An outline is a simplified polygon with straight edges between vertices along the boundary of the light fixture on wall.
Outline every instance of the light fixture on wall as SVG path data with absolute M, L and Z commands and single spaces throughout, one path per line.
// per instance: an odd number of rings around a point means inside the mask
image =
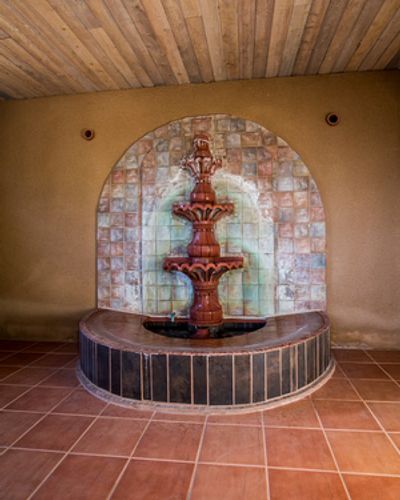
M 89 141 L 90 141 L 94 138 L 95 134 L 95 132 L 93 129 L 85 128 L 81 130 L 81 137 L 86 140 Z
M 326 123 L 330 126 L 335 126 L 339 124 L 340 120 L 339 115 L 333 112 L 328 112 L 330 113 L 326 114 L 325 119 Z

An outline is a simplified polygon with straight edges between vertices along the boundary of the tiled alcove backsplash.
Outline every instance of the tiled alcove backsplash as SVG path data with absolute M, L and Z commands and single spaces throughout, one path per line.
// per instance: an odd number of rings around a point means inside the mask
M 308 170 L 299 157 L 284 141 L 256 123 L 225 115 L 210 115 L 185 118 L 166 125 L 146 135 L 131 146 L 110 173 L 99 199 L 97 225 L 98 307 L 148 314 L 167 314 L 172 311 L 186 315 L 191 301 L 191 284 L 182 274 L 163 272 L 162 265 L 164 257 L 170 255 L 186 255 L 186 248 L 191 236 L 191 224 L 172 214 L 172 203 L 188 199 L 193 184 L 189 174 L 179 169 L 180 159 L 191 150 L 193 136 L 200 131 L 210 134 L 214 154 L 224 158 L 224 168 L 214 176 L 214 184 L 219 200 L 232 200 L 235 204 L 235 213 L 217 223 L 217 234 L 222 254 L 241 254 L 245 256 L 245 270 L 228 273 L 220 280 L 219 293 L 225 315 L 261 316 L 314 309 L 326 309 L 325 265 L 325 216 L 317 187 Z

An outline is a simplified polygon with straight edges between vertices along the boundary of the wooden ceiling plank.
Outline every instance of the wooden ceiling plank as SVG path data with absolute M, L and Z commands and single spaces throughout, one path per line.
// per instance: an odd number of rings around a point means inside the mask
M 7 58 L 4 54 L 0 54 L 0 64 L 2 68 L 17 78 L 23 86 L 23 88 L 28 89 L 35 95 L 33 96 L 39 96 L 47 93 L 48 89 L 39 82 L 35 78 L 31 76 L 23 70 L 11 59 Z
M 179 0 L 162 0 L 162 4 L 173 34 L 183 62 L 187 72 L 190 82 L 197 83 L 201 82 L 201 75 L 197 59 L 193 47 L 188 31 Z
M 26 98 L 25 94 L 19 91 L 13 86 L 11 81 L 11 86 L 6 74 L 0 73 L 0 94 L 8 99 L 22 99 Z
M 209 82 L 214 81 L 214 78 L 206 36 L 202 17 L 198 16 L 194 17 L 185 17 L 185 21 L 187 26 L 189 35 L 197 58 L 202 79 L 203 82 Z
M 352 32 L 355 25 L 361 12 L 365 8 L 365 4 L 370 0 L 350 0 L 346 7 L 342 16 L 341 21 L 338 26 L 319 69 L 320 74 L 331 73 L 337 58 L 341 52 L 346 41 L 351 32 Z
M 35 26 L 31 26 L 28 19 L 24 16 L 20 14 L 16 14 L 15 10 L 10 10 L 5 1 L 0 3 L 0 26 L 5 29 L 11 34 L 13 39 L 44 66 L 49 74 L 51 73 L 60 83 L 61 88 L 63 88 L 65 93 L 78 92 L 82 92 L 83 88 L 79 81 L 77 81 L 74 72 L 67 67 L 67 63 L 63 64 L 63 59 L 58 59 L 58 51 L 55 49 L 48 53 L 48 47 L 40 35 L 40 31 Z
M 37 5 L 36 2 L 30 6 L 22 0 L 12 0 L 12 4 L 18 16 L 24 16 L 28 21 L 30 33 L 28 35 L 32 36 L 32 31 L 36 33 L 35 38 L 36 44 L 40 45 L 41 51 L 46 53 L 47 56 L 54 54 L 57 59 L 60 66 L 59 71 L 63 71 L 70 74 L 78 85 L 79 92 L 88 92 L 98 90 L 98 86 L 87 73 L 86 68 L 82 68 L 82 64 L 74 51 L 67 45 L 60 40 L 58 34 L 33 7 Z
M 143 41 L 143 42 L 149 53 L 154 60 L 162 76 L 164 84 L 171 85 L 177 84 L 177 81 L 164 51 L 160 46 L 157 40 L 154 32 L 140 1 L 123 0 L 124 5 L 136 27 Z
M 86 80 L 86 85 L 83 91 L 91 91 L 106 90 L 98 75 L 88 65 L 85 59 L 86 54 L 84 48 L 69 29 L 68 25 L 62 21 L 46 0 L 36 0 L 31 4 L 28 5 L 24 0 L 14 0 L 14 4 L 18 10 L 22 13 L 34 24 L 40 29 L 43 38 L 48 41 L 48 46 L 52 50 L 57 47 L 71 67 L 74 66 L 78 68 L 78 72 L 79 77 Z
M 144 44 L 135 24 L 122 1 L 117 8 L 112 9 L 112 4 L 115 0 L 105 0 L 105 4 L 110 12 L 126 41 L 129 45 L 131 49 L 135 54 L 137 60 L 137 64 L 144 68 L 149 78 L 147 86 L 160 85 L 163 83 L 163 78 L 154 60 Z
M 357 71 L 365 58 L 376 42 L 379 36 L 396 13 L 400 8 L 400 0 L 385 0 L 381 8 L 376 15 L 368 30 L 355 51 L 345 68 L 346 71 Z
M 10 38 L 10 35 L 6 32 L 0 29 L 0 40 L 2 40 Z
M 336 56 L 332 69 L 332 72 L 344 71 L 345 68 L 357 47 L 360 43 L 380 8 L 385 0 L 367 0 L 363 7 L 357 20 L 351 31 L 348 34 L 340 52 Z
M 88 26 L 96 27 L 99 23 L 83 21 L 78 17 L 78 13 L 82 12 L 83 3 L 75 0 L 72 4 L 70 0 L 48 0 L 59 16 L 66 23 L 82 45 L 86 48 L 93 60 L 88 59 L 88 63 L 93 70 L 96 71 L 107 90 L 129 88 L 130 86 L 128 82 L 119 71 L 119 70 L 110 59 L 92 35 Z M 82 8 L 75 12 L 74 8 L 78 3 Z M 85 15 L 89 17 L 89 10 L 86 5 Z
M 221 23 L 221 31 L 224 60 L 226 67 L 226 73 L 229 80 L 240 79 L 239 50 L 239 19 L 240 17 L 238 5 L 238 0 L 218 0 L 218 6 Z
M 265 76 L 266 72 L 266 65 L 271 33 L 274 4 L 274 0 L 256 0 L 255 27 L 255 46 L 254 50 L 253 73 L 253 78 L 261 78 Z
M 103 29 L 106 36 L 102 35 L 96 35 L 103 39 L 106 47 L 111 50 L 114 55 L 117 50 L 120 55 L 119 59 L 124 61 L 123 67 L 119 68 L 121 73 L 134 88 L 144 86 L 152 86 L 153 84 L 146 71 L 139 62 L 135 53 L 119 28 L 111 12 L 120 6 L 120 1 L 110 3 L 110 8 L 101 0 L 86 0 L 88 6 L 92 12 L 99 20 L 101 24 L 101 28 L 93 28 L 91 32 L 101 33 L 100 29 Z M 109 43 L 110 39 L 112 48 Z
M 385 69 L 400 69 L 400 50 L 399 50 L 388 64 Z
M 250 79 L 253 75 L 254 54 L 255 46 L 255 6 L 256 0 L 239 0 L 239 54 L 240 76 L 241 78 Z
M 334 36 L 338 26 L 341 21 L 344 12 L 347 5 L 348 0 L 332 0 L 325 14 L 323 22 L 317 38 L 305 73 L 308 74 L 316 74 L 320 71 L 321 64 L 325 56 L 331 42 Z
M 308 15 L 300 45 L 295 61 L 293 71 L 293 75 L 304 75 L 312 53 L 313 48 L 318 37 L 330 0 L 314 0 L 312 4 Z
M 391 43 L 387 47 L 376 63 L 373 68 L 375 70 L 382 70 L 388 67 L 392 61 L 394 57 L 400 53 L 400 31 L 393 39 Z
M 53 28 L 58 36 L 64 40 L 67 45 L 71 47 L 73 51 L 83 64 L 88 77 L 96 83 L 100 90 L 109 90 L 115 88 L 116 84 L 104 68 L 88 49 L 85 43 L 83 43 L 69 24 L 73 24 L 73 16 L 61 16 L 57 4 L 59 3 L 61 12 L 61 3 L 49 0 L 35 0 L 35 9 Z
M 295 0 L 289 25 L 288 35 L 287 36 L 279 72 L 279 76 L 287 76 L 292 75 L 294 65 L 309 14 L 313 0 Z
M 0 56 L 0 73 L 3 80 L 10 88 L 14 89 L 16 93 L 18 93 L 19 97 L 28 98 L 38 97 L 40 94 L 36 88 L 34 84 L 18 72 L 18 68 L 13 67 L 3 56 Z
M 56 8 L 56 5 L 61 3 L 64 4 L 64 9 L 68 7 L 72 13 L 73 12 L 77 19 L 79 19 L 83 26 L 88 30 L 101 27 L 101 24 L 99 20 L 92 12 L 86 3 L 86 0 L 54 0 L 53 6 Z
M 108 57 L 115 62 L 120 72 L 128 82 L 130 87 L 137 88 L 141 87 L 139 81 L 133 77 L 131 69 L 119 51 L 115 46 L 113 42 L 110 38 L 108 32 L 106 32 L 104 28 L 94 28 L 90 30 L 92 35 L 96 41 L 103 49 L 107 54 Z
M 215 80 L 220 81 L 226 80 L 227 76 L 223 52 L 223 48 L 221 28 L 217 4 L 214 0 L 199 0 L 200 7 L 210 56 L 211 63 Z
M 280 0 L 275 2 L 274 7 L 271 36 L 268 53 L 266 72 L 265 77 L 274 77 L 278 76 L 280 65 L 288 33 L 292 10 L 294 5 L 294 0 Z
M 14 40 L 11 38 L 0 40 L 0 54 L 1 54 L 10 60 L 18 67 L 27 74 L 43 85 L 46 90 L 43 95 L 47 95 L 47 91 L 51 95 L 56 95 L 61 93 L 62 89 L 56 79 L 54 79 L 52 73 L 47 70 L 38 60 L 33 57 L 22 47 Z
M 359 68 L 361 71 L 365 70 L 369 70 L 373 69 L 375 65 L 379 63 L 379 59 L 398 34 L 399 32 L 400 14 L 400 10 L 398 10 L 393 17 L 376 41 L 374 45 L 368 53 L 365 58 L 362 62 Z M 387 63 L 391 60 L 389 59 Z
M 189 77 L 174 36 L 172 32 L 171 27 L 160 0 L 147 0 L 143 2 L 143 6 L 149 21 L 155 33 L 160 45 L 165 53 L 178 84 L 189 83 Z

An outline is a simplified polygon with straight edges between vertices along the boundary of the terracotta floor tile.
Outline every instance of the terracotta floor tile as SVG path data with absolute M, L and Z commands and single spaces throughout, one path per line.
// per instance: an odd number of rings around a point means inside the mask
M 86 391 L 82 389 L 77 389 L 66 399 L 62 402 L 55 408 L 53 410 L 54 413 L 67 413 L 93 415 L 97 415 L 104 409 L 107 404 L 103 401 L 93 396 Z
M 14 412 L 0 411 L 0 446 L 9 446 L 43 416 L 42 414 L 19 412 Z
M 0 351 L 19 351 L 31 346 L 35 344 L 35 342 L 26 341 L 8 340 L 0 340 Z
M 400 401 L 400 387 L 391 381 L 365 380 L 360 380 L 354 379 L 353 383 L 357 390 L 360 394 L 362 398 L 368 401 Z
M 229 466 L 207 465 L 200 464 L 197 470 L 192 492 L 191 500 L 218 500 L 222 499 L 231 500 L 256 500 L 266 498 L 266 483 L 265 470 L 262 468 Z
M 17 366 L 24 366 L 33 362 L 39 358 L 40 358 L 44 355 L 40 353 L 19 353 L 12 355 L 2 359 L 0 362 L 0 365 Z
M 340 364 L 336 363 L 334 373 L 333 372 L 332 378 L 336 379 L 337 378 L 345 378 L 345 375 L 343 371 L 339 365 Z
M 382 369 L 386 371 L 388 374 L 396 380 L 400 381 L 400 363 L 387 363 L 381 365 Z
M 342 363 L 341 367 L 347 376 L 353 379 L 388 379 L 388 377 L 378 366 L 374 364 L 352 363 Z
M 47 412 L 71 392 L 71 388 L 53 388 L 35 387 L 23 395 L 5 408 L 10 409 L 32 411 L 38 411 Z
M 327 431 L 327 435 L 333 449 L 340 470 L 346 472 L 362 472 L 377 473 L 400 474 L 400 457 L 386 436 L 382 433 Z
M 20 370 L 20 367 L 15 367 L 17 366 L 12 367 L 6 366 L 0 366 L 0 380 L 2 381 L 7 377 L 13 373 L 14 373 L 19 370 Z
M 368 403 L 368 405 L 373 412 L 387 431 L 400 431 L 400 403 L 390 403 Z
M 359 400 L 360 398 L 354 390 L 351 385 L 346 379 L 338 378 L 331 378 L 318 390 L 311 394 L 311 398 L 315 400 L 316 399 L 341 400 Z
M 63 353 L 78 354 L 79 352 L 79 348 L 77 343 L 66 343 L 64 344 L 58 348 L 57 348 L 55 352 L 59 353 Z
M 101 416 L 119 417 L 139 419 L 146 419 L 146 420 L 150 418 L 154 412 L 153 411 L 136 409 L 137 408 L 127 408 L 112 404 L 109 404 L 103 412 Z
M 265 425 L 270 426 L 308 427 L 313 427 L 320 428 L 311 400 L 308 398 L 306 399 L 282 406 L 278 408 L 264 411 L 264 421 Z
M 377 350 L 375 351 L 368 351 L 370 355 L 371 355 L 373 359 L 380 363 L 383 362 L 383 363 L 390 362 L 395 362 L 400 363 L 400 350 L 383 351 Z
M 381 429 L 363 402 L 341 401 L 317 400 L 314 403 L 322 422 L 324 428 L 347 429 L 377 430 Z
M 4 455 L 0 456 L 0 493 L 1 497 L 7 500 L 22 500 L 27 498 L 47 475 L 60 459 L 62 455 L 55 453 L 49 453 L 33 451 L 13 450 L 7 450 Z
M 352 500 L 398 500 L 400 497 L 400 478 L 388 477 L 350 475 L 347 474 L 343 476 L 351 496 Z
M 334 473 L 309 472 L 301 471 L 277 470 L 269 469 L 269 475 L 271 500 L 318 500 L 329 499 L 333 500 L 348 499 L 345 490 L 338 474 Z
M 53 375 L 43 381 L 40 385 L 46 386 L 63 387 L 76 387 L 80 385 L 76 375 L 75 369 L 61 369 L 57 371 L 54 371 Z
M 92 417 L 65 416 L 60 415 L 49 415 L 41 421 L 30 431 L 15 444 L 16 447 L 20 447 L 67 451 L 81 435 L 92 421 Z
M 59 466 L 45 482 L 37 492 L 33 498 L 37 500 L 73 499 L 86 500 L 91 500 L 106 499 L 125 463 L 124 459 L 106 457 L 84 456 L 70 456 L 65 458 Z
M 35 385 L 42 381 L 51 375 L 55 372 L 55 368 L 45 368 L 37 367 L 39 368 L 30 367 L 26 367 L 15 373 L 11 375 L 4 381 L 8 384 L 14 384 Z
M 263 436 L 261 427 L 248 427 L 244 426 L 218 425 L 207 424 L 207 425 L 200 457 L 200 462 L 211 462 L 229 464 L 264 465 Z
M 336 360 L 340 362 L 341 361 L 345 361 L 366 362 L 371 363 L 373 362 L 366 353 L 361 350 L 353 349 L 333 349 L 332 351 Z
M 13 400 L 29 389 L 29 386 L 20 386 L 4 385 L 0 385 L 0 407 L 2 407 L 8 404 Z
M 134 454 L 136 457 L 172 459 L 177 460 L 194 460 L 196 456 L 203 427 L 203 425 L 187 423 L 159 422 L 152 422 L 149 426 L 141 440 Z
M 36 366 L 51 367 L 62 368 L 73 359 L 77 359 L 75 354 L 51 354 L 53 353 L 45 355 L 33 362 L 31 366 Z
M 400 452 L 400 434 L 397 434 L 391 433 L 390 436 L 399 450 Z
M 129 464 L 112 497 L 113 500 L 155 500 L 159 499 L 166 500 L 184 500 L 189 486 L 194 465 L 185 463 L 180 463 L 149 461 L 145 461 L 134 459 Z
M 79 441 L 72 451 L 77 452 L 129 456 L 141 435 L 147 421 L 139 420 L 134 420 L 111 418 L 100 418 L 95 422 L 84 436 Z
M 54 351 L 62 345 L 65 343 L 63 342 L 40 342 L 33 344 L 24 350 L 24 352 L 42 353 L 46 353 Z
M 203 423 L 205 419 L 205 415 L 199 415 L 179 413 L 166 413 L 156 412 L 153 418 L 154 420 L 167 421 L 179 421 L 197 423 Z
M 208 419 L 208 423 L 218 423 L 248 425 L 262 425 L 261 412 L 255 412 L 251 413 L 247 413 L 228 415 L 210 415 Z
M 277 466 L 335 470 L 335 466 L 330 452 L 322 431 L 316 430 L 294 429 L 282 429 L 266 428 L 266 434 L 268 461 L 268 466 Z

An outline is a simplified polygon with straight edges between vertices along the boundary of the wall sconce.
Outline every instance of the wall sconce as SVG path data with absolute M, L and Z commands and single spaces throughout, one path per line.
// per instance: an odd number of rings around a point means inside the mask
M 95 131 L 92 129 L 85 128 L 81 130 L 81 137 L 86 140 L 89 141 L 90 141 L 94 138 L 95 134 Z
M 330 112 L 325 116 L 325 120 L 328 125 L 331 126 L 335 126 L 339 124 L 340 120 L 339 116 L 335 113 L 334 112 Z

